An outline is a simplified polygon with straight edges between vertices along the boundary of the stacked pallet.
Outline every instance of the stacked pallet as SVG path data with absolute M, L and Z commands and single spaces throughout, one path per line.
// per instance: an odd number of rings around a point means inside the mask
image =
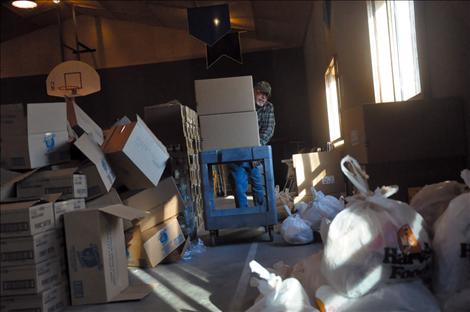
M 165 145 L 170 155 L 170 166 L 171 174 L 175 180 L 184 202 L 184 213 L 182 216 L 182 227 L 185 234 L 193 238 L 197 235 L 197 229 L 201 227 L 203 223 L 203 213 L 199 158 L 199 153 L 201 150 L 201 142 L 199 131 L 198 115 L 195 111 L 175 100 L 168 103 L 145 107 L 145 120 L 151 130 L 156 134 L 158 133 L 159 138 Z

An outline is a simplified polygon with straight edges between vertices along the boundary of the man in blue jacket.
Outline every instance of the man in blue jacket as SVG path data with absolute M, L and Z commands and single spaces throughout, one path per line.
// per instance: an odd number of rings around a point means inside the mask
M 248 162 L 243 162 L 243 163 L 231 166 L 231 174 L 235 183 L 235 199 L 237 207 L 248 207 L 247 195 L 248 179 L 250 179 L 255 205 L 260 206 L 264 204 L 265 193 L 264 190 L 263 167 L 261 164 Z M 265 81 L 259 81 L 254 87 L 254 93 L 258 120 L 260 143 L 263 146 L 268 144 L 274 133 L 275 124 L 274 109 L 273 104 L 267 100 L 271 97 L 271 85 Z

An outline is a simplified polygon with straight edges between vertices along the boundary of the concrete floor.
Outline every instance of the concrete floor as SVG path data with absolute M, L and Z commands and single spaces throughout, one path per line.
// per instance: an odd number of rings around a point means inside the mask
M 159 265 L 155 268 L 145 270 L 130 268 L 131 283 L 136 283 L 141 280 L 151 285 L 154 291 L 141 301 L 72 307 L 68 307 L 66 311 L 106 312 L 125 311 L 171 311 L 196 312 L 217 311 L 244 311 L 253 304 L 255 299 L 259 295 L 257 289 L 250 287 L 249 282 L 251 274 L 248 264 L 253 259 L 266 267 L 272 267 L 274 263 L 281 260 L 291 265 L 321 249 L 321 243 L 298 246 L 287 245 L 277 233 L 273 242 L 267 242 L 268 238 L 263 229 L 221 230 L 220 234 L 221 238 L 217 246 L 208 248 L 202 253 L 194 255 L 191 260 L 182 260 L 177 263 Z M 208 236 L 202 236 L 207 246 Z

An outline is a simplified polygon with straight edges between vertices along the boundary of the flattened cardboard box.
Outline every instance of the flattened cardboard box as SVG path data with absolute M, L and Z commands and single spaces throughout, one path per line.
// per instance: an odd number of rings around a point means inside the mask
M 303 197 L 311 194 L 311 187 L 314 186 L 317 191 L 321 191 L 327 195 L 338 196 L 342 193 L 345 193 L 346 187 L 344 178 L 340 168 L 340 164 L 341 156 L 339 151 L 330 151 L 328 152 L 320 152 L 301 154 L 296 154 L 292 155 L 293 165 L 295 169 L 297 185 L 299 197 Z
M 239 77 L 234 77 L 199 80 L 195 80 L 195 92 L 198 114 L 203 115 L 220 114 L 255 111 L 253 83 L 252 76 L 241 76 Z
M 132 208 L 122 205 L 114 205 L 101 208 L 80 210 L 64 215 L 69 273 L 72 305 L 76 305 L 119 301 L 121 297 L 132 292 L 133 287 L 128 287 L 129 285 L 122 218 L 131 220 L 143 217 L 144 213 Z M 134 297 L 127 299 L 132 300 L 140 299 L 147 295 L 150 289 L 144 288 L 144 290 L 134 293 Z
M 185 239 L 176 217 L 170 219 L 142 233 L 138 227 L 134 227 L 132 237 L 128 244 L 128 266 L 154 267 L 179 246 L 185 242 Z
M 51 164 L 58 163 L 70 160 L 70 147 L 68 141 L 66 110 L 66 103 L 39 103 L 37 104 L 28 104 L 26 114 L 22 104 L 1 105 L 0 123 L 1 133 L 0 147 L 1 163 L 2 167 L 13 169 L 25 169 L 36 168 Z
M 35 235 L 22 237 L 1 239 L 0 242 L 1 267 L 20 265 L 31 265 L 59 256 L 60 251 L 58 238 L 56 230 L 50 230 Z
M 200 116 L 200 124 L 202 144 L 203 151 L 218 149 L 258 146 L 260 145 L 258 121 L 256 112 L 245 112 L 243 113 L 238 113 Z
M 0 291 L 0 296 L 18 295 L 37 294 L 55 285 L 60 279 L 60 268 L 58 259 L 44 261 L 35 265 L 4 267 L 1 268 L 0 281 L 1 286 Z
M 66 307 L 68 302 L 67 297 L 68 294 L 67 289 L 67 285 L 61 284 L 52 287 L 40 293 L 35 295 L 13 296 L 1 297 L 1 312 L 35 311 L 40 312 L 57 312 L 61 311 Z
M 10 203 L 2 203 L 0 211 L 0 237 L 3 239 L 7 237 L 17 237 L 33 235 L 49 230 L 54 228 L 53 202 L 47 202 L 40 200 L 32 200 L 34 201 L 29 201 Z
M 39 171 L 33 174 L 29 177 L 17 183 L 17 194 L 18 198 L 39 198 L 49 194 L 62 193 L 60 199 L 82 198 L 86 198 L 88 193 L 87 190 L 87 183 L 85 175 L 77 173 L 77 168 L 66 168 L 64 169 Z
M 58 228 L 63 228 L 64 224 L 63 223 L 63 215 L 70 212 L 81 209 L 85 209 L 86 208 L 85 199 L 81 198 L 76 198 L 78 199 L 70 199 L 62 201 L 56 201 L 54 204 L 54 211 L 55 227 Z
M 87 182 L 87 191 L 88 195 L 87 200 L 91 200 L 106 194 L 108 191 L 106 187 L 101 178 L 97 168 L 92 162 L 87 162 L 79 167 L 79 171 L 86 176 Z
M 139 116 L 137 116 L 137 121 L 130 124 L 113 127 L 111 135 L 107 136 L 103 145 L 103 149 L 113 168 L 119 180 L 130 189 L 141 189 L 157 185 L 164 171 L 169 155 L 165 147 L 151 131 Z
M 184 204 L 174 179 L 171 177 L 161 181 L 156 187 L 155 187 L 144 190 L 126 199 L 124 203 L 129 206 L 140 210 L 146 212 L 146 217 L 139 221 L 138 225 L 139 225 L 141 231 L 143 232 L 173 217 L 183 210 Z

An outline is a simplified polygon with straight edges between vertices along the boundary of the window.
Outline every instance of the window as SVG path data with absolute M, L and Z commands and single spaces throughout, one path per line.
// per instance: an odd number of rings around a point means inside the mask
M 368 1 L 368 18 L 374 85 L 375 99 L 377 103 L 384 102 L 399 101 L 403 101 L 407 100 L 421 92 L 417 51 L 413 1 Z
M 325 73 L 325 81 L 326 91 L 327 107 L 329 130 L 330 143 L 341 138 L 340 124 L 339 111 L 339 84 L 338 82 L 337 67 L 335 59 L 333 57 Z

